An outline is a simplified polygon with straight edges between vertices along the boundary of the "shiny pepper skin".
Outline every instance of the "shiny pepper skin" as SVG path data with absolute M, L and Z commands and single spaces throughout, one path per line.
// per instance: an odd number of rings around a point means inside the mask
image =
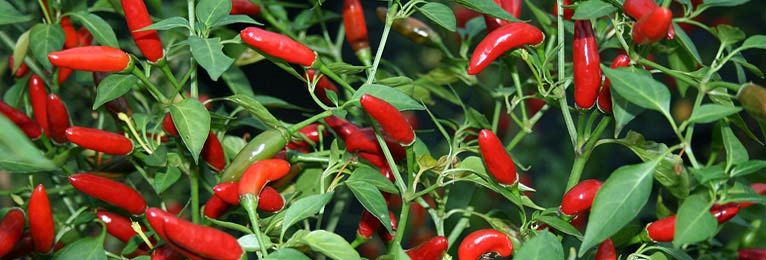
M 116 181 L 111 180 L 107 178 L 85 173 L 80 173 L 69 176 L 69 182 L 78 190 L 88 195 L 125 210 L 130 213 L 136 215 L 141 215 L 146 211 L 147 204 L 144 198 L 134 189 L 126 185 Z
M 335 92 L 337 98 L 339 91 L 336 85 L 330 81 L 327 77 L 322 76 L 318 80 L 315 86 L 315 90 L 314 91 L 315 95 L 323 101 L 328 104 L 332 104 L 332 100 L 328 97 L 327 92 L 330 91 Z M 317 71 L 312 69 L 306 70 L 307 76 L 307 81 L 313 81 L 316 76 L 319 76 Z
M 762 260 L 766 259 L 766 249 L 755 248 L 752 248 L 748 249 L 742 249 L 738 251 L 738 260 Z
M 201 151 L 201 155 L 204 160 L 213 167 L 213 171 L 219 172 L 224 169 L 226 164 L 226 160 L 223 148 L 220 142 L 216 136 L 213 132 L 209 132 L 209 134 L 205 142 Z
M 615 248 L 612 239 L 608 239 L 604 241 L 599 245 L 595 258 L 595 260 L 616 260 L 617 256 Z
M 368 239 L 372 237 L 372 236 L 380 225 L 380 221 L 376 218 L 369 212 L 365 209 L 361 215 L 361 218 L 358 225 L 357 231 L 357 235 Z
M 366 52 L 367 58 L 369 59 L 370 52 L 367 32 L 367 28 L 364 15 L 364 10 L 360 0 L 344 0 L 343 17 L 343 21 L 346 33 L 346 39 L 354 51 L 358 53 L 362 52 Z
M 479 147 L 486 166 L 489 173 L 500 183 L 506 185 L 512 185 L 516 183 L 517 179 L 515 164 L 498 137 L 492 132 L 489 130 L 485 129 L 480 131 L 478 139 Z
M 656 221 L 651 223 L 647 225 L 646 230 L 648 235 L 653 241 L 662 242 L 669 242 L 673 241 L 675 228 L 676 216 L 674 215 Z
M 151 255 L 151 260 L 181 260 L 185 259 L 184 255 L 179 252 L 168 245 L 164 245 L 154 249 L 154 250 Z
M 234 15 L 239 14 L 255 16 L 260 14 L 261 8 L 248 0 L 232 0 L 232 8 L 230 12 L 230 14 Z
M 355 132 L 359 130 L 359 127 L 347 121 L 336 116 L 331 116 L 324 119 L 326 123 L 330 126 L 336 134 L 341 139 L 345 142 L 347 142 L 350 135 Z
M 122 135 L 97 129 L 73 126 L 66 129 L 65 134 L 67 139 L 71 142 L 81 147 L 113 155 L 126 155 L 131 153 L 133 149 L 133 145 L 131 140 Z
M 177 245 L 172 241 L 170 239 L 165 228 L 165 223 L 166 219 L 173 219 L 178 218 L 174 215 L 157 208 L 149 208 L 146 213 L 147 220 L 157 235 L 167 242 L 173 250 L 178 252 L 185 256 L 194 260 L 200 260 L 206 258 L 201 257 L 190 251 Z
M 638 20 L 642 18 L 650 13 L 659 7 L 654 0 L 625 0 L 623 4 L 623 10 L 626 14 L 635 19 Z
M 35 119 L 40 126 L 42 127 L 43 131 L 46 135 L 50 136 L 50 131 L 48 126 L 47 107 L 47 98 L 48 94 L 45 85 L 44 81 L 37 75 L 33 74 L 30 78 L 28 86 L 29 88 L 29 95 L 30 101 Z
M 511 22 L 498 28 L 489 33 L 477 46 L 472 54 L 469 62 L 468 71 L 468 75 L 475 75 L 481 72 L 490 64 L 501 55 L 510 50 L 525 45 L 539 45 L 545 37 L 539 29 L 529 24 L 521 22 Z
M 295 63 L 310 68 L 316 59 L 316 55 L 311 49 L 287 36 L 254 27 L 247 27 L 240 32 L 240 36 L 245 43 L 271 56 L 282 59 L 290 63 Z
M 114 213 L 103 210 L 98 210 L 96 214 L 97 218 L 104 222 L 106 224 L 107 232 L 111 235 L 123 242 L 126 243 L 134 236 L 139 234 L 131 228 L 131 220 L 124 216 Z M 147 249 L 146 245 L 142 243 L 142 248 Z M 146 229 L 142 227 L 142 231 L 146 232 Z
M 214 228 L 195 224 L 176 217 L 170 217 L 164 219 L 164 229 L 169 241 L 178 246 L 201 257 L 210 259 L 233 260 L 240 259 L 244 252 L 235 238 L 224 232 Z
M 448 241 L 446 237 L 442 236 L 437 236 L 424 243 L 414 248 L 409 249 L 404 252 L 409 256 L 411 260 L 437 260 L 441 259 L 448 248 Z
M 521 8 L 522 0 L 494 0 L 495 4 L 496 4 L 502 8 L 510 14 L 516 18 L 519 18 L 521 13 Z M 488 33 L 503 25 L 507 24 L 509 22 L 502 19 L 490 16 L 485 14 L 484 18 Z
M 246 194 L 250 194 L 259 195 L 267 183 L 273 181 L 277 180 L 285 176 L 290 171 L 290 165 L 287 161 L 279 159 L 268 159 L 259 161 L 251 165 L 244 173 L 239 183 L 239 188 L 238 190 L 240 197 Z
M 609 78 L 605 78 L 603 86 L 599 94 L 597 103 L 598 109 L 605 113 L 612 113 L 612 102 L 611 95 L 610 82 Z M 624 54 L 619 54 L 612 62 L 610 68 L 614 69 L 622 67 L 626 67 L 630 65 L 630 58 Z
M 298 132 L 306 138 L 312 142 L 315 143 L 319 142 L 320 135 L 324 135 L 324 131 L 320 134 L 319 129 L 318 131 L 319 124 L 311 124 L 307 126 L 302 128 Z M 309 148 L 311 144 L 307 141 L 300 137 L 300 141 L 294 141 L 287 144 L 287 148 L 293 150 L 300 150 Z
M 207 217 L 212 219 L 216 219 L 223 215 L 230 207 L 231 205 L 227 203 L 220 198 L 216 196 L 211 196 L 205 204 L 203 214 Z
M 79 46 L 79 37 L 69 17 L 62 17 L 60 23 L 61 26 L 65 34 L 64 47 L 66 49 L 77 47 Z
M 715 205 L 710 209 L 711 214 L 715 217 L 719 224 L 723 223 L 727 221 L 736 216 L 739 211 L 740 207 L 738 203 L 729 203 L 721 205 Z
M 39 184 L 32 193 L 31 197 L 30 197 L 27 210 L 29 221 L 29 226 L 35 250 L 40 253 L 49 253 L 53 247 L 55 235 L 54 224 L 52 213 L 49 200 L 43 184 Z
M 177 129 L 175 126 L 171 116 L 169 112 L 167 112 L 163 119 L 162 126 L 163 129 L 168 135 L 173 136 L 178 136 L 179 134 Z
M 572 188 L 564 195 L 561 206 L 561 212 L 567 215 L 574 215 L 590 208 L 598 190 L 599 190 L 603 183 L 597 180 L 584 180 Z
M 260 194 L 257 209 L 270 212 L 275 212 L 281 210 L 284 206 L 285 201 L 281 194 L 277 190 L 270 186 L 265 186 Z M 233 205 L 240 205 L 238 190 L 239 187 L 237 182 L 224 182 L 216 185 L 213 189 L 215 196 L 218 197 L 227 203 Z
M 48 126 L 50 133 L 50 138 L 59 143 L 63 143 L 67 141 L 66 134 L 66 129 L 70 127 L 69 115 L 63 102 L 56 94 L 52 93 L 48 95 L 46 106 L 46 113 L 48 122 Z
M 272 158 L 284 148 L 287 142 L 286 138 L 284 138 L 279 130 L 273 129 L 263 132 L 255 137 L 236 155 L 223 172 L 221 180 L 223 182 L 238 181 L 247 169 L 256 161 Z
M 589 109 L 594 105 L 598 96 L 602 77 L 600 66 L 600 59 L 596 40 L 590 20 L 576 20 L 574 27 L 573 59 L 574 81 L 575 92 L 574 96 L 575 102 L 578 108 Z
M 19 208 L 13 208 L 7 212 L 0 222 L 0 241 L 4 242 L 0 244 L 0 257 L 2 257 L 10 252 L 19 241 L 23 233 L 25 225 L 25 215 L 23 210 Z
M 25 135 L 31 139 L 35 139 L 39 138 L 42 134 L 42 130 L 39 124 L 30 118 L 25 114 L 2 101 L 0 101 L 0 111 L 3 115 L 20 128 Z
M 672 14 L 671 9 L 660 7 L 650 13 L 637 21 L 634 25 L 631 33 L 633 41 L 638 44 L 641 45 L 647 44 L 659 41 L 667 36 L 668 29 L 672 21 Z
M 486 253 L 494 252 L 503 257 L 507 257 L 511 255 L 513 250 L 513 246 L 509 237 L 502 232 L 492 229 L 483 229 L 474 232 L 465 237 L 462 241 L 458 249 L 458 260 L 476 260 Z
M 137 46 L 148 60 L 152 62 L 156 62 L 164 56 L 164 52 L 162 46 L 159 36 L 156 30 L 136 31 L 145 27 L 152 25 L 152 21 L 145 4 L 143 0 L 121 0 L 122 7 L 125 14 L 125 18 L 129 29 L 134 40 Z
M 95 72 L 120 72 L 125 71 L 131 67 L 132 61 L 129 55 L 120 49 L 106 46 L 86 46 L 84 47 L 78 47 L 49 53 L 48 58 L 51 63 L 56 66 L 76 70 Z
M 374 129 L 370 128 L 362 128 L 351 134 L 346 141 L 346 150 L 352 153 L 369 153 L 380 156 L 384 161 L 383 151 L 376 138 Z M 393 140 L 387 136 L 384 136 L 384 140 L 394 160 L 398 161 L 402 159 L 406 156 L 406 150 L 397 141 Z
M 21 65 L 20 66 L 13 75 L 14 77 L 19 78 L 24 76 L 28 73 L 29 69 L 27 65 L 22 61 Z M 14 60 L 12 55 L 8 57 L 8 60 L 9 68 L 13 68 Z
M 390 103 L 368 94 L 364 94 L 360 100 L 363 109 L 376 121 L 380 124 L 382 131 L 395 140 L 406 146 L 411 145 L 415 140 L 415 135 L 414 131 L 401 112 Z
M 420 45 L 424 45 L 432 47 L 438 47 L 442 42 L 442 41 L 438 33 L 421 21 L 411 17 L 406 17 L 408 18 L 398 19 L 393 21 L 391 28 L 406 38 Z M 377 7 L 376 13 L 381 22 L 385 22 L 388 11 L 388 9 L 384 7 Z

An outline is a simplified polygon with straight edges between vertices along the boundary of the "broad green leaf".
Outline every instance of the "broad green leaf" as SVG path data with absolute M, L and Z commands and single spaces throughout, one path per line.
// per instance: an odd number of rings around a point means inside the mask
M 211 38 L 205 39 L 195 36 L 190 36 L 189 42 L 192 55 L 197 62 L 207 71 L 211 78 L 215 81 L 233 64 L 234 60 L 223 53 L 223 46 L 220 41 L 220 38 Z
M 354 185 L 353 182 L 362 182 L 372 184 L 380 190 L 389 193 L 398 194 L 398 190 L 394 184 L 376 170 L 370 167 L 357 167 L 351 175 L 346 181 L 347 185 Z
M 731 177 L 735 177 L 748 175 L 756 172 L 762 169 L 766 168 L 766 161 L 762 160 L 749 160 L 736 166 L 731 172 Z
M 203 23 L 208 27 L 210 27 L 220 19 L 226 16 L 228 16 L 232 8 L 232 1 L 208 0 L 200 0 L 196 7 L 196 16 L 199 22 Z
M 101 81 L 97 87 L 95 100 L 92 109 L 96 110 L 104 104 L 126 94 L 137 84 L 138 80 L 135 76 L 128 74 L 111 74 Z
M 682 260 L 693 260 L 684 250 L 673 248 L 671 244 L 669 243 L 658 243 L 654 248 L 667 254 L 673 256 L 673 259 Z
M 231 24 L 239 23 L 246 24 L 263 25 L 263 24 L 254 20 L 250 17 L 246 15 L 227 15 L 217 20 L 211 27 L 216 27 L 225 26 Z
M 258 242 L 258 240 L 256 236 L 256 234 L 248 234 L 244 236 L 243 236 L 238 239 L 237 240 L 242 249 L 248 252 L 255 252 L 260 250 L 261 246 Z M 262 235 L 261 237 L 262 239 L 265 243 L 267 248 L 272 246 L 272 244 L 270 240 L 266 237 Z
M 498 18 L 509 21 L 520 21 L 514 17 L 502 8 L 496 4 L 493 0 L 456 0 L 455 2 L 469 9 Z
M 53 259 L 58 260 L 80 259 L 83 260 L 105 260 L 107 259 L 103 244 L 104 242 L 104 237 L 103 235 L 99 237 L 86 237 L 78 240 L 66 246 L 54 254 Z
M 181 27 L 189 29 L 189 23 L 187 19 L 183 17 L 176 16 L 161 20 L 146 27 L 135 30 L 137 32 L 149 30 L 157 30 L 161 31 L 164 30 L 168 30 Z
M 742 45 L 739 47 L 742 49 L 752 49 L 750 48 L 766 49 L 766 35 L 753 35 L 746 39 Z
M 355 93 L 351 98 L 351 100 L 359 100 L 363 94 L 369 94 L 386 101 L 395 107 L 400 110 L 423 110 L 424 108 L 421 104 L 409 96 L 395 89 L 386 86 L 375 84 L 368 84 L 370 85 L 365 85 L 358 89 Z
M 682 28 L 675 23 L 673 23 L 674 28 L 676 33 L 676 40 L 687 52 L 693 56 L 697 64 L 702 64 L 702 60 L 698 51 L 694 43 L 688 36 Z
M 337 234 L 323 230 L 315 230 L 305 235 L 301 240 L 304 244 L 308 245 L 311 249 L 324 255 L 332 259 L 342 260 L 349 259 L 360 259 L 359 255 L 353 247 L 342 237 Z
M 29 15 L 25 15 L 21 13 L 17 10 L 6 0 L 0 0 L 0 25 L 15 24 L 30 21 L 33 17 Z
M 716 27 L 717 36 L 723 45 L 730 45 L 743 40 L 746 36 L 744 32 L 738 28 L 730 25 L 723 24 Z
M 580 257 L 592 247 L 615 234 L 623 227 L 635 218 L 647 202 L 651 193 L 652 187 L 652 173 L 660 160 L 656 159 L 651 161 L 639 164 L 621 167 L 614 171 L 604 183 L 597 193 L 592 206 L 587 227 L 584 238 L 579 250 Z
M 635 105 L 628 101 L 629 100 L 618 95 L 612 95 L 613 105 L 613 114 L 615 121 L 615 126 L 614 137 L 617 138 L 621 132 L 621 130 L 637 116 L 645 110 L 644 108 Z
M 251 85 L 243 71 L 238 67 L 234 66 L 230 66 L 228 70 L 227 70 L 221 75 L 224 81 L 232 92 L 234 94 L 240 94 L 252 97 L 255 95 L 252 89 Z
M 244 108 L 254 116 L 262 123 L 267 126 L 274 129 L 280 129 L 284 127 L 280 121 L 273 115 L 259 102 L 252 97 L 242 94 L 237 94 L 224 98 L 227 100 L 234 102 L 238 104 Z
M 537 21 L 541 24 L 546 25 L 544 28 L 552 24 L 552 21 L 548 14 L 548 12 L 542 10 L 533 3 L 533 1 L 529 0 L 525 0 L 525 3 L 529 9 L 530 10 L 531 10 L 534 16 L 536 21 Z
M 32 27 L 30 31 L 30 48 L 32 56 L 48 70 L 52 70 L 52 65 L 48 59 L 48 55 L 50 52 L 62 50 L 65 36 L 64 32 L 59 24 L 44 24 L 40 23 Z
M 655 168 L 653 177 L 677 198 L 682 199 L 688 196 L 690 183 L 689 182 L 689 174 L 683 166 L 678 164 L 682 159 L 676 154 L 670 153 L 660 160 L 659 164 Z M 668 147 L 664 144 L 645 140 L 641 134 L 631 131 L 629 131 L 625 137 L 616 141 L 627 147 L 637 155 L 642 161 L 647 162 L 653 160 L 667 151 Z
M 330 191 L 329 193 L 319 194 L 308 196 L 300 199 L 296 201 L 285 210 L 285 215 L 282 226 L 281 234 L 284 235 L 288 228 L 302 220 L 315 215 L 329 202 L 333 195 Z
M 706 184 L 710 183 L 712 181 L 718 181 L 725 180 L 727 177 L 723 164 L 717 164 L 712 166 L 700 169 L 692 169 L 691 172 L 699 182 L 699 183 Z
M 578 4 L 573 16 L 572 19 L 579 20 L 583 20 L 594 19 L 609 15 L 617 10 L 613 5 L 607 2 L 600 0 L 587 0 Z
M 4 116 L 0 116 L 0 129 L 4 129 L 0 133 L 0 170 L 4 170 L 13 173 L 19 173 L 45 171 L 50 171 L 56 168 L 53 162 L 47 159 L 40 150 L 38 150 L 25 134 L 13 123 Z
M 557 237 L 546 230 L 540 232 L 533 238 L 525 242 L 519 250 L 514 255 L 514 259 L 537 260 L 561 260 L 565 259 L 562 245 Z
M 578 239 L 582 239 L 583 237 L 579 230 L 578 230 L 573 226 L 569 223 L 557 217 L 551 216 L 540 216 L 536 219 L 550 226 L 555 229 L 560 231 L 578 238 Z
M 722 125 L 721 132 L 726 153 L 726 158 L 727 170 L 734 166 L 749 160 L 748 152 L 742 144 L 734 134 L 729 125 Z
M 154 187 L 157 193 L 159 194 L 164 192 L 179 180 L 181 176 L 181 173 L 179 169 L 174 167 L 168 167 L 166 173 L 157 173 L 154 180 Z
M 280 250 L 273 252 L 270 254 L 264 257 L 263 260 L 283 260 L 287 259 L 296 260 L 311 260 L 311 259 L 302 253 L 302 252 L 292 248 L 281 248 Z
M 456 31 L 456 20 L 453 12 L 450 8 L 443 4 L 435 2 L 430 2 L 418 8 L 422 14 L 434 22 L 446 29 L 453 32 Z
M 101 45 L 108 46 L 116 48 L 120 48 L 119 43 L 115 34 L 110 25 L 103 19 L 97 15 L 83 11 L 69 14 L 74 18 L 78 21 L 85 26 L 92 35 L 94 40 Z
M 357 199 L 364 207 L 368 211 L 380 221 L 385 226 L 389 233 L 393 233 L 393 228 L 391 224 L 391 221 L 385 199 L 379 190 L 372 184 L 360 181 L 354 181 L 348 182 L 347 180 L 346 185 L 352 192 Z
M 693 111 L 691 115 L 687 121 L 690 123 L 711 123 L 716 121 L 727 116 L 740 112 L 742 109 L 738 107 L 733 107 L 724 105 L 714 104 L 705 104 Z
M 704 0 L 702 4 L 698 6 L 698 10 L 702 10 L 713 7 L 728 7 L 741 5 L 746 3 L 750 1 L 751 0 Z
M 178 130 L 180 136 L 183 142 L 191 154 L 195 162 L 198 162 L 199 155 L 208 136 L 211 121 L 209 111 L 196 99 L 189 98 L 175 104 L 170 107 L 170 111 L 173 123 Z
M 326 65 L 330 70 L 336 73 L 341 74 L 354 74 L 362 72 L 365 70 L 366 66 L 357 66 L 342 62 L 333 62 Z
M 14 107 L 20 107 L 24 106 L 24 93 L 26 92 L 28 80 L 23 80 L 23 79 L 16 82 L 11 86 L 6 91 L 3 95 L 2 100 L 8 104 Z
M 603 68 L 603 71 L 610 80 L 613 93 L 616 93 L 630 102 L 644 108 L 658 111 L 669 117 L 670 93 L 666 86 L 652 78 L 651 75 L 644 73 L 640 70 L 633 68 L 625 68 L 615 69 Z
M 707 193 L 696 194 L 689 197 L 682 203 L 678 211 L 677 216 L 673 243 L 677 248 L 685 244 L 703 241 L 715 234 L 717 226 L 717 221 L 709 211 L 711 203 L 708 200 Z
M 19 37 L 14 48 L 13 47 L 13 52 L 12 56 L 14 60 L 14 63 L 10 65 L 12 68 L 12 72 L 15 73 L 21 66 L 24 62 L 24 59 L 27 55 L 29 48 L 29 31 L 27 31 L 22 34 Z

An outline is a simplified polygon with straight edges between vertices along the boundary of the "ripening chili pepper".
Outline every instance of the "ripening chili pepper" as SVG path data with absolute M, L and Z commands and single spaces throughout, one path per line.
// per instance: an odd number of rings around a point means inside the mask
M 383 168 L 388 166 L 388 164 L 386 159 L 383 155 L 376 153 L 372 153 L 361 151 L 357 153 L 359 157 L 363 158 L 364 159 L 374 166 L 379 168 Z
M 346 33 L 346 38 L 349 44 L 364 65 L 368 65 L 372 63 L 370 61 L 371 57 L 371 53 L 368 40 L 367 32 L 367 28 L 364 15 L 364 10 L 360 1 L 361 0 L 344 0 L 343 17 L 343 21 Z
M 647 225 L 646 230 L 648 235 L 651 240 L 658 242 L 669 242 L 673 241 L 675 228 L 676 216 L 674 215 L 656 221 L 651 223 Z
M 574 93 L 575 104 L 578 108 L 589 109 L 594 105 L 598 96 L 602 77 L 597 43 L 590 20 L 576 20 L 574 24 L 573 61 L 575 95 Z
M 766 195 L 766 183 L 753 183 L 755 184 L 751 184 L 751 188 L 757 193 L 761 195 Z M 740 208 L 746 208 L 755 205 L 754 203 L 748 202 L 742 202 L 739 204 Z
M 135 31 L 151 25 L 152 25 L 152 21 L 143 0 L 121 0 L 121 2 L 127 24 L 133 38 L 137 46 L 147 59 L 152 62 L 156 62 L 164 56 L 164 52 L 162 46 L 159 36 L 156 30 Z
M 46 135 L 50 136 L 50 131 L 48 126 L 47 107 L 47 100 L 48 94 L 45 85 L 44 81 L 37 75 L 33 74 L 30 78 L 28 86 L 29 86 L 29 95 L 30 101 L 35 119 L 37 123 L 41 126 Z
M 381 156 L 385 162 L 385 157 L 383 157 L 383 151 L 376 138 L 374 129 L 370 128 L 363 128 L 356 131 L 349 136 L 346 141 L 346 150 L 352 153 L 369 153 L 375 155 Z M 394 160 L 398 161 L 402 159 L 406 156 L 406 150 L 397 141 L 393 140 L 387 136 L 384 136 L 384 140 Z
M 21 129 L 24 134 L 31 139 L 35 139 L 39 138 L 42 134 L 42 130 L 39 124 L 27 116 L 27 115 L 4 102 L 0 100 L 0 112 L 7 118 Z
M 62 46 L 66 49 L 77 47 L 79 46 L 79 36 L 73 25 L 71 20 L 66 16 L 61 18 L 60 24 L 65 34 L 64 45 Z
M 199 256 L 210 259 L 240 259 L 244 252 L 235 238 L 224 232 L 214 228 L 195 224 L 176 217 L 165 218 L 164 225 L 165 232 L 169 240 L 174 244 Z
M 586 210 L 590 208 L 597 193 L 603 183 L 597 180 L 584 180 L 570 189 L 563 197 L 561 205 L 561 212 L 567 215 L 573 215 Z
M 122 135 L 97 129 L 73 126 L 66 129 L 65 134 L 67 139 L 71 142 L 81 147 L 113 155 L 126 155 L 131 153 L 133 149 L 133 145 L 131 140 Z
M 524 45 L 539 45 L 545 37 L 539 29 L 527 23 L 519 22 L 511 22 L 498 28 L 489 33 L 476 47 L 469 62 L 468 71 L 468 75 L 475 75 L 479 73 L 483 70 L 499 56 L 512 49 L 520 47 Z
M 497 136 L 489 130 L 485 129 L 480 131 L 478 139 L 479 147 L 486 166 L 488 171 L 499 183 L 507 185 L 512 185 L 516 183 L 517 179 L 517 175 L 514 162 Z
M 265 186 L 260 194 L 258 204 L 258 209 L 264 211 L 273 212 L 281 210 L 284 205 L 284 199 L 280 193 L 277 190 L 270 186 Z M 238 191 L 239 185 L 237 182 L 224 182 L 216 185 L 213 189 L 215 195 L 227 203 L 233 205 L 240 205 L 240 200 Z
M 673 40 L 675 37 L 675 30 L 673 25 L 672 23 L 672 21 L 668 27 L 667 33 L 665 37 L 666 40 Z
M 467 22 L 474 18 L 482 15 L 482 14 L 464 7 L 462 5 L 456 4 L 452 6 L 452 10 L 456 19 L 456 21 L 457 27 L 461 28 L 465 28 Z
M 370 239 L 375 232 L 381 224 L 379 220 L 372 215 L 371 213 L 364 209 L 362 215 L 361 213 L 361 218 L 358 225 L 357 231 L 357 235 L 367 239 Z
M 255 137 L 237 154 L 224 171 L 221 180 L 223 182 L 238 181 L 251 164 L 257 161 L 271 158 L 284 148 L 287 142 L 280 131 L 275 129 L 271 129 L 263 132 Z
M 737 94 L 737 98 L 741 105 L 748 114 L 755 119 L 761 121 L 766 121 L 766 88 L 752 83 L 748 83 L 741 86 Z
M 389 218 L 391 222 L 390 223 L 393 232 L 389 233 L 388 231 L 382 224 L 378 227 L 377 232 L 379 236 L 383 241 L 388 242 L 392 241 L 394 237 L 395 233 L 397 229 L 397 221 L 392 211 L 389 211 Z
M 287 174 L 290 169 L 290 165 L 287 161 L 279 159 L 265 159 L 257 162 L 251 165 L 244 173 L 239 183 L 238 191 L 241 197 L 246 194 L 253 194 L 258 196 L 267 183 L 281 178 Z
M 669 25 L 671 27 L 672 13 L 670 9 L 662 7 L 658 7 L 650 13 L 637 21 L 634 25 L 631 34 L 634 42 L 640 45 L 656 42 L 666 37 Z
M 391 26 L 392 29 L 417 44 L 424 45 L 431 47 L 437 47 L 442 44 L 442 40 L 437 32 L 421 21 L 415 18 L 408 17 L 405 18 L 394 20 Z M 376 12 L 379 19 L 385 23 L 388 9 L 384 7 L 377 7 Z
M 710 210 L 711 214 L 715 217 L 719 224 L 727 221 L 736 216 L 739 211 L 740 207 L 738 203 L 729 203 L 721 205 L 716 205 L 712 206 Z
M 29 69 L 27 65 L 22 61 L 21 65 L 20 66 L 13 75 L 13 76 L 18 78 L 21 77 L 25 76 L 28 73 Z M 12 55 L 8 57 L 8 60 L 9 68 L 13 68 L 14 60 Z
M 59 72 L 57 80 L 58 84 L 61 85 L 67 80 L 73 71 L 72 69 L 64 67 L 59 67 Z
M 76 189 L 88 195 L 125 210 L 130 213 L 136 215 L 143 214 L 146 210 L 147 204 L 145 200 L 138 191 L 122 183 L 105 178 L 85 173 L 80 173 L 69 176 L 69 182 Z
M 307 126 L 302 128 L 298 132 L 307 139 L 314 143 L 319 142 L 320 137 L 320 133 L 318 128 L 320 124 L 311 124 Z M 299 141 L 294 141 L 287 144 L 287 148 L 293 150 L 297 150 L 305 147 L 309 147 L 310 143 L 301 137 Z M 321 135 L 323 135 L 327 132 L 322 131 Z
M 615 248 L 612 240 L 611 239 L 607 239 L 601 243 L 598 248 L 595 258 L 595 260 L 616 260 L 617 256 Z
M 626 14 L 635 19 L 638 20 L 642 18 L 650 13 L 659 7 L 654 0 L 625 0 L 623 4 L 623 10 Z
M 414 131 L 402 114 L 396 107 L 385 101 L 368 94 L 364 94 L 360 100 L 363 109 L 376 121 L 380 124 L 383 133 L 406 146 L 411 145 L 415 140 L 415 135 Z
M 522 0 L 494 0 L 495 4 L 496 4 L 502 8 L 510 14 L 516 18 L 520 17 L 521 10 L 521 6 Z M 484 13 L 484 18 L 486 26 L 488 33 L 508 23 L 508 21 L 485 14 Z
M 24 230 L 25 224 L 25 215 L 23 210 L 19 208 L 11 208 L 5 215 L 0 222 L 0 241 L 3 241 L 0 244 L 0 257 L 2 257 L 10 252 L 20 240 Z
M 740 249 L 738 252 L 738 260 L 762 260 L 766 259 L 766 249 L 758 248 L 751 248 L 747 249 Z
M 151 260 L 181 260 L 185 259 L 184 255 L 179 252 L 168 245 L 164 245 L 154 249 L 154 250 L 151 255 Z
M 239 205 L 239 201 L 238 182 L 221 182 L 213 187 L 214 195 L 218 197 L 224 201 L 229 204 L 235 205 Z M 262 192 L 263 193 L 271 187 L 266 186 Z
M 424 243 L 414 248 L 409 249 L 404 252 L 409 256 L 411 260 L 437 260 L 441 259 L 448 248 L 448 241 L 446 237 L 442 236 L 436 236 Z
M 216 196 L 211 196 L 205 204 L 203 214 L 209 218 L 216 219 L 223 215 L 230 207 L 231 205 L 227 203 L 220 198 Z
M 214 171 L 219 172 L 224 169 L 226 164 L 226 160 L 223 148 L 220 142 L 214 133 L 210 131 L 201 151 L 201 155 L 204 160 L 212 167 Z
M 232 15 L 240 14 L 247 15 L 255 16 L 260 14 L 261 8 L 250 1 L 248 0 L 232 0 L 232 7 L 230 13 Z
M 103 210 L 98 210 L 96 214 L 97 218 L 104 222 L 106 226 L 108 233 L 123 242 L 128 243 L 132 238 L 139 234 L 131 228 L 132 223 L 130 219 L 124 216 L 114 213 Z M 142 249 L 147 250 L 148 246 L 144 243 L 140 244 Z M 140 228 L 145 232 L 148 231 L 143 227 Z
M 170 113 L 169 112 L 164 116 L 162 124 L 163 131 L 164 130 L 168 135 L 173 136 L 178 136 L 179 134 L 177 129 L 175 126 Z
M 30 254 L 34 249 L 34 244 L 32 236 L 30 231 L 25 231 L 21 236 L 15 243 L 15 246 L 8 252 L 4 255 L 0 255 L 4 259 L 16 259 Z
M 282 59 L 290 63 L 295 63 L 310 68 L 316 59 L 316 55 L 311 49 L 287 36 L 254 27 L 247 27 L 240 32 L 240 36 L 245 43 L 271 56 Z
M 336 116 L 331 116 L 324 119 L 324 120 L 333 130 L 336 134 L 341 139 L 346 143 L 351 134 L 359 130 L 357 126 L 347 121 Z
M 565 20 L 571 20 L 574 13 L 574 10 L 564 7 L 563 9 L 564 13 L 563 18 Z M 553 15 L 556 17 L 558 17 L 558 2 L 557 2 L 554 4 Z M 563 0 L 563 5 L 565 6 L 572 5 L 571 0 Z
M 328 104 L 332 104 L 332 100 L 328 97 L 327 92 L 330 91 L 335 92 L 336 98 L 339 92 L 339 91 L 336 85 L 330 81 L 327 77 L 321 76 L 318 80 L 315 86 L 315 92 L 314 90 L 315 95 L 323 101 Z M 318 71 L 311 69 L 306 71 L 307 75 L 306 79 L 310 82 L 314 80 L 315 76 L 318 76 Z
M 612 113 L 612 104 L 610 84 L 610 79 L 607 77 L 604 81 L 603 86 L 599 94 L 598 99 L 597 105 L 599 109 L 605 113 Z M 621 67 L 626 67 L 630 65 L 630 58 L 625 54 L 619 54 L 612 62 L 610 68 L 615 69 Z
M 27 209 L 29 221 L 29 226 L 35 250 L 41 253 L 49 253 L 53 247 L 55 235 L 54 224 L 52 213 L 49 200 L 43 184 L 39 184 L 32 193 L 28 203 L 28 207 Z
M 174 250 L 193 260 L 202 260 L 206 259 L 187 249 L 178 245 L 172 240 L 170 238 L 166 229 L 166 224 L 167 220 L 179 219 L 176 216 L 160 209 L 156 208 L 149 208 L 146 213 L 147 220 L 157 235 L 167 242 L 171 247 Z M 216 245 L 215 243 L 211 243 L 208 245 Z
M 582 211 L 573 215 L 569 222 L 572 226 L 576 228 L 582 232 L 584 232 L 587 225 L 588 220 L 590 212 L 591 211 Z
M 502 232 L 492 229 L 483 229 L 474 232 L 465 237 L 460 244 L 458 251 L 458 259 L 463 260 L 471 260 L 478 259 L 486 253 L 494 252 L 503 257 L 507 257 L 511 255 L 513 250 L 513 246 L 509 237 Z
M 87 28 L 83 26 L 84 27 L 80 27 L 77 31 L 78 38 L 78 42 L 79 46 L 89 46 L 91 45 L 93 40 L 93 36 Z
M 121 72 L 126 71 L 133 65 L 131 57 L 123 51 L 116 48 L 105 46 L 86 46 L 84 47 L 78 47 L 49 53 L 48 58 L 51 63 L 56 66 L 76 70 L 95 72 Z

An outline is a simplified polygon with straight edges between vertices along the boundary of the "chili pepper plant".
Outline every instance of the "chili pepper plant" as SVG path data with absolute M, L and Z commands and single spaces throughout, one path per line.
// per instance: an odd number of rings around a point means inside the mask
M 140 0 L 0 0 L 0 60 L 9 62 L 0 65 L 0 259 L 461 259 L 763 259 L 766 255 L 766 80 L 766 35 L 762 34 L 764 2 L 743 0 L 411 0 L 364 1 L 252 0 L 144 1 Z

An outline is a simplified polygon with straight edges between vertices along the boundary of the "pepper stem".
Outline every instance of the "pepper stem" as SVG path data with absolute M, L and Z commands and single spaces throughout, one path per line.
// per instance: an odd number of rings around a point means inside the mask
M 266 245 L 263 240 L 260 229 L 258 218 L 257 208 L 258 202 L 258 197 L 254 194 L 249 193 L 241 196 L 240 199 L 241 204 L 245 209 L 250 219 L 257 242 L 258 242 L 260 251 L 263 257 L 268 254 L 266 247 Z
M 139 78 L 144 83 L 151 94 L 159 101 L 164 104 L 168 104 L 168 99 L 164 94 L 160 92 L 156 85 L 153 84 L 137 67 L 133 67 L 130 71 L 130 73 Z
M 345 89 L 351 93 L 353 93 L 357 91 L 338 75 L 328 68 L 325 64 L 321 63 L 321 61 L 317 60 L 316 63 L 318 63 L 318 68 L 321 73 L 330 78 L 339 84 Z

